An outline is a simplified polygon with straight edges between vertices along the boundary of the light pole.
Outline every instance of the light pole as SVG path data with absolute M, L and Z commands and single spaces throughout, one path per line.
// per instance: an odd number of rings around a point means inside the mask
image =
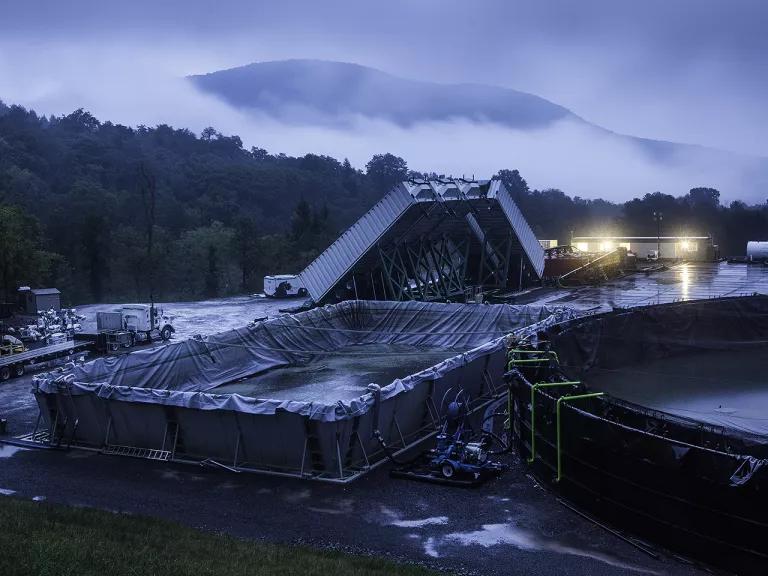
M 660 244 L 661 228 L 661 224 L 663 217 L 662 211 L 653 211 L 653 217 L 657 224 L 657 257 L 659 258 L 661 257 Z

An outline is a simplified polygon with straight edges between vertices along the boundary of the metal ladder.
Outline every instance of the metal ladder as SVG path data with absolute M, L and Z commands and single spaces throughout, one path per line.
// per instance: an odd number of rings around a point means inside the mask
M 106 445 L 102 450 L 102 454 L 125 456 L 151 460 L 168 461 L 171 456 L 171 451 L 128 446 L 114 445 Z

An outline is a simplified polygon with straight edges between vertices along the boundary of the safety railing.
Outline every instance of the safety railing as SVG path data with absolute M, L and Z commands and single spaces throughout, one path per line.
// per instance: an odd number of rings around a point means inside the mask
M 566 381 L 562 382 L 542 382 L 531 385 L 531 426 L 530 455 L 528 459 L 529 464 L 534 462 L 536 454 L 535 445 L 536 430 L 535 417 L 535 395 L 537 390 L 541 388 L 559 387 L 566 386 L 579 386 L 581 383 L 577 381 Z

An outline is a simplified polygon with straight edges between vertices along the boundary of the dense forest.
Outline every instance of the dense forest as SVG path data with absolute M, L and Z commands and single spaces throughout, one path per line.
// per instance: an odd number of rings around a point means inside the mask
M 0 103 L 0 298 L 8 302 L 19 285 L 58 286 L 69 304 L 106 301 L 193 299 L 260 291 L 263 274 L 297 272 L 399 180 L 423 174 L 409 170 L 406 161 L 390 154 L 375 155 L 362 171 L 346 161 L 311 154 L 301 157 L 271 154 L 260 148 L 245 149 L 238 136 L 226 136 L 209 127 L 199 137 L 187 129 L 175 129 L 166 125 L 133 128 L 100 121 L 82 109 L 58 118 Z M 664 233 L 712 234 L 724 254 L 744 254 L 746 240 L 768 238 L 768 206 L 721 205 L 718 190 L 696 187 L 680 198 L 654 191 L 624 204 L 574 198 L 557 189 L 531 190 L 517 170 L 501 169 L 496 176 L 502 178 L 540 238 L 556 238 L 566 243 L 572 233 L 656 234 L 653 212 L 664 212 Z

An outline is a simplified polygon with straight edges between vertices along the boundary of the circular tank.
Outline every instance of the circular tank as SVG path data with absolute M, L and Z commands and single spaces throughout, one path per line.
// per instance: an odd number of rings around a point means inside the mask
M 546 334 L 548 362 L 522 363 L 510 379 L 513 420 L 519 451 L 539 478 L 552 483 L 561 496 L 615 526 L 653 542 L 740 574 L 764 575 L 768 560 L 768 327 L 768 295 L 683 302 L 618 310 L 600 315 L 582 317 L 550 328 Z
M 768 260 L 768 241 L 749 241 L 747 244 L 747 258 L 751 260 Z

